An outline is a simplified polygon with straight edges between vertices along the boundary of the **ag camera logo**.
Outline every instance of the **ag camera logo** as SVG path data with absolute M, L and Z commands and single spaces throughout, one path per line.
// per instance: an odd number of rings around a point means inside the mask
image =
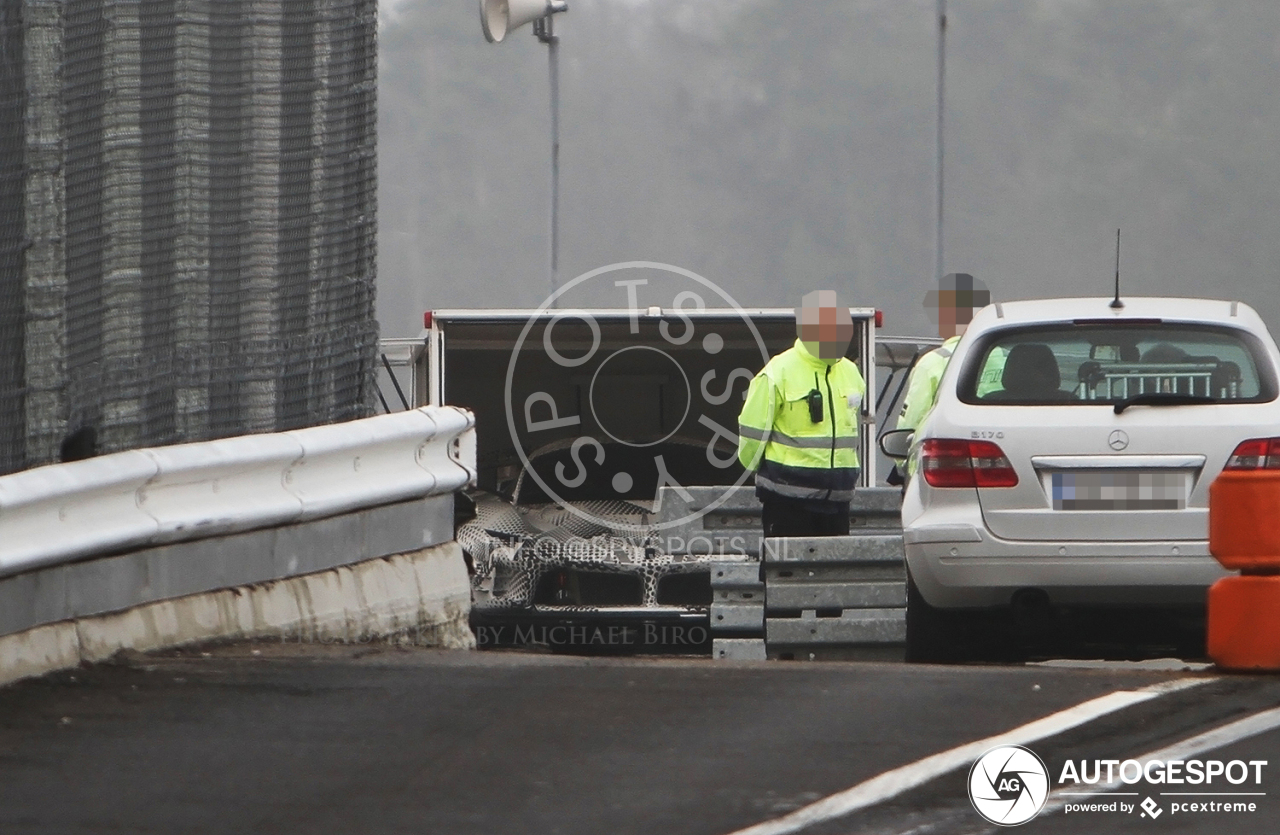
M 1047 770 L 1042 760 L 1033 751 L 1021 746 L 1012 745 L 994 748 L 983 754 L 973 765 L 969 774 L 968 789 L 971 802 L 977 812 L 986 820 L 999 826 L 1016 826 L 1031 820 L 1037 816 L 1046 802 L 1050 784 Z
M 546 497 L 578 518 L 610 529 L 644 533 L 679 526 L 716 509 L 751 475 L 738 466 L 736 417 L 748 383 L 771 356 L 755 323 L 729 294 L 709 280 L 679 266 L 635 260 L 594 269 L 557 288 L 526 323 L 510 355 L 503 392 L 510 439 L 526 475 Z M 592 487 L 605 486 L 592 499 L 651 498 L 650 485 L 671 487 L 690 507 L 685 516 L 641 525 L 593 514 L 587 501 L 580 506 L 570 500 L 590 478 Z M 677 475 L 690 464 L 675 457 L 705 457 L 706 466 L 723 473 L 710 481 L 720 487 L 712 501 L 693 507 L 693 497 Z M 627 306 L 608 311 L 556 307 L 567 293 L 587 290 L 594 282 L 605 295 L 616 294 Z M 673 292 L 666 307 L 641 305 L 639 293 L 656 294 L 648 278 L 620 278 L 620 272 L 644 271 Z M 537 388 L 548 369 L 574 384 L 574 391 Z M 656 424 L 638 435 L 634 429 L 646 414 Z M 533 460 L 542 456 L 554 466 L 535 466 Z M 599 315 L 604 313 L 624 313 L 621 321 Z M 736 335 L 737 347 L 731 347 L 725 335 Z

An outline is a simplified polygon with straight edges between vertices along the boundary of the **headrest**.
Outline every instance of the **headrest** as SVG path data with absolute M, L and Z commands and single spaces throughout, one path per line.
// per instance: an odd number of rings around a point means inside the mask
M 1014 346 L 1007 356 L 1002 376 L 1002 383 L 1005 390 L 1014 394 L 1033 397 L 1037 395 L 1058 391 L 1061 382 L 1059 367 L 1055 356 L 1050 348 L 1043 344 L 1033 343 Z

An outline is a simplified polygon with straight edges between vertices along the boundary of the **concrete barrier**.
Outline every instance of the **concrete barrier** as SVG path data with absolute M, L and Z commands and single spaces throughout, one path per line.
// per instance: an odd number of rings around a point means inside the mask
M 428 408 L 299 431 L 121 453 L 75 463 L 55 465 L 0 478 L 0 683 L 104 658 L 125 649 L 142 651 L 212 640 L 259 639 L 362 641 L 391 636 L 434 645 L 464 647 L 474 644 L 467 626 L 471 594 L 463 554 L 453 539 L 453 493 L 475 478 L 474 417 L 452 406 Z
M 225 640 L 254 640 L 355 643 L 394 638 L 406 643 L 453 648 L 473 648 L 475 641 L 468 628 L 469 581 L 458 544 L 451 542 L 418 551 L 266 583 L 230 588 L 149 603 L 118 612 L 42 625 L 25 631 L 0 637 L 0 686 L 19 679 L 107 659 L 124 650 L 145 651 Z

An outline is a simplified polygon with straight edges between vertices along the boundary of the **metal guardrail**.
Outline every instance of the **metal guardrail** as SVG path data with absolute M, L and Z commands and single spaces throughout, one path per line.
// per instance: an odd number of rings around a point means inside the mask
M 453 407 L 425 407 L 395 414 L 283 433 L 246 436 L 202 443 L 129 451 L 71 463 L 46 466 L 0 478 L 0 577 L 37 568 L 154 545 L 204 538 L 305 521 L 411 499 L 452 492 L 475 480 L 474 415 Z
M 904 644 L 905 636 L 906 583 L 902 535 L 866 535 L 865 536 L 766 539 L 765 570 L 765 640 L 769 658 L 837 658 L 866 647 Z
M 669 553 L 724 554 L 730 558 L 759 558 L 762 552 L 761 505 L 754 492 L 754 487 L 748 485 L 731 488 L 700 486 L 682 488 L 687 497 L 672 487 L 660 487 L 656 521 L 660 525 Z M 862 533 L 895 533 L 901 530 L 900 505 L 902 492 L 895 487 L 858 488 L 850 508 L 850 530 Z
M 713 657 L 726 660 L 787 659 L 820 659 L 897 653 L 905 642 L 906 575 L 898 506 L 899 490 L 858 491 L 850 514 L 865 521 L 851 536 L 763 539 L 763 564 L 752 555 L 731 555 L 711 565 Z M 734 505 L 728 513 L 742 513 L 744 509 Z
M 766 656 L 764 644 L 765 612 L 765 584 L 760 578 L 760 563 L 751 561 L 715 563 L 711 567 L 712 603 L 710 613 L 710 622 L 713 639 L 713 657 L 734 660 L 764 660 Z

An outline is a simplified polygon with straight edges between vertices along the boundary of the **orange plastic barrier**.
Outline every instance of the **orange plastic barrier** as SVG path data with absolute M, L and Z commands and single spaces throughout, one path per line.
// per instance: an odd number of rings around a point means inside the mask
M 1208 594 L 1208 626 L 1207 643 L 1208 655 L 1220 668 L 1236 670 L 1280 670 L 1280 576 L 1245 575 L 1223 578 L 1210 587 Z
M 1280 573 L 1280 470 L 1225 470 L 1210 485 L 1209 508 L 1209 546 L 1211 554 L 1228 569 L 1262 573 Z

